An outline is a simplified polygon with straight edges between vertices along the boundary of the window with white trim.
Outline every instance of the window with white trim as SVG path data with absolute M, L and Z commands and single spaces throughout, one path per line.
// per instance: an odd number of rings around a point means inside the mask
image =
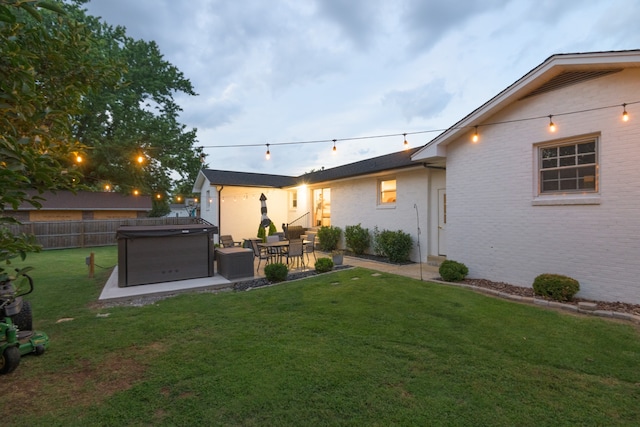
M 598 188 L 597 176 L 598 164 L 598 139 L 594 137 L 584 140 L 560 143 L 553 145 L 545 145 L 538 148 L 539 157 L 538 162 L 538 181 L 539 194 L 596 192 Z
M 378 183 L 378 198 L 379 204 L 396 204 L 396 179 L 388 179 L 386 180 L 380 180 Z
M 293 190 L 289 191 L 289 209 L 292 210 L 296 210 L 298 206 L 298 194 L 297 190 Z

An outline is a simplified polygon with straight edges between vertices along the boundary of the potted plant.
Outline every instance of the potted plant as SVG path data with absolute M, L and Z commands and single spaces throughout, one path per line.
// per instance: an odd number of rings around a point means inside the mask
M 343 259 L 344 251 L 339 249 L 338 249 L 331 251 L 332 259 L 334 265 L 342 265 L 343 263 Z

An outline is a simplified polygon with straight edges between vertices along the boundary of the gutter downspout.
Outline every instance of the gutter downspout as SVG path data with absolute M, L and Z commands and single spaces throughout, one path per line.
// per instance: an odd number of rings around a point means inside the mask
M 217 206 L 218 204 L 218 236 L 222 235 L 221 234 L 221 193 L 224 188 L 224 186 L 216 186 L 216 188 L 218 195 Z

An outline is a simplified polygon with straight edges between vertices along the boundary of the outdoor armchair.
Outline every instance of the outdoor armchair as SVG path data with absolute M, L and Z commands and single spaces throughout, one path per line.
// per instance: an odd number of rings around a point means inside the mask
M 221 235 L 220 238 L 220 243 L 222 247 L 241 247 L 243 243 L 239 242 L 235 242 L 232 236 L 230 235 Z
M 254 259 L 258 258 L 258 265 L 256 271 L 258 271 L 259 270 L 261 261 L 265 260 L 267 264 L 271 258 L 271 254 L 267 251 L 267 248 L 265 248 L 258 246 L 258 242 L 255 240 L 250 240 L 252 249 L 253 249 L 254 255 Z
M 304 259 L 303 241 L 300 238 L 295 240 L 290 240 L 289 247 L 286 256 L 287 260 L 287 264 L 289 264 L 290 259 L 297 260 L 298 264 L 302 263 L 303 266 L 305 266 Z

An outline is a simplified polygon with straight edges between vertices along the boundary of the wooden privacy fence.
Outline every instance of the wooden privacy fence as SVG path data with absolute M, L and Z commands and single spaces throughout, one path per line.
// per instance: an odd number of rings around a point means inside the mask
M 121 226 L 181 225 L 207 222 L 199 218 L 189 217 L 162 217 L 160 218 L 151 218 L 108 220 L 67 221 L 49 222 L 29 222 L 17 225 L 8 225 L 9 230 L 14 234 L 24 233 L 34 235 L 41 246 L 45 249 L 54 249 L 116 245 L 116 231 Z

